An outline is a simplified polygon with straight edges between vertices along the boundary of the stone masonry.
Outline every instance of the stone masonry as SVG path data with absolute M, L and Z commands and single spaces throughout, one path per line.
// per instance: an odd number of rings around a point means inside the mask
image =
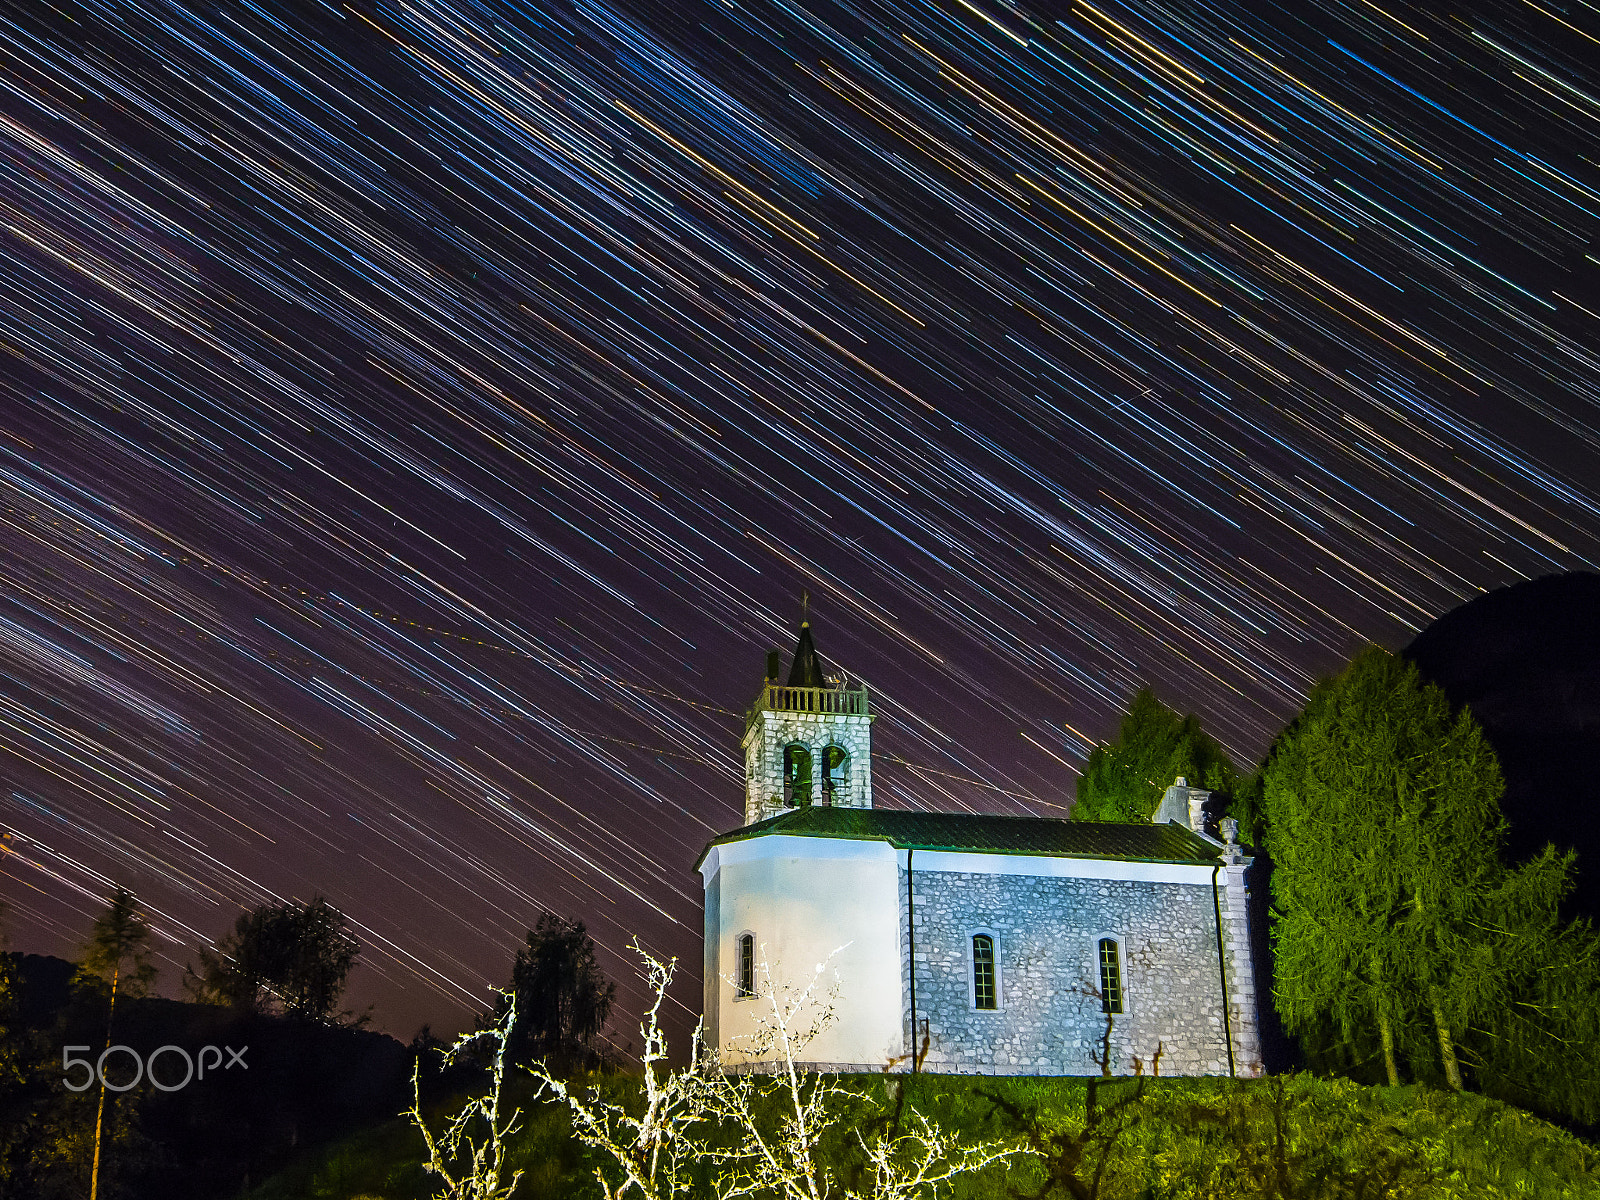
M 1264 1072 L 1260 1034 L 1259 1015 L 1248 914 L 1247 872 L 1253 860 L 1243 857 L 1237 844 L 1230 840 L 1223 855 L 1224 866 L 1219 881 L 1225 950 L 1228 969 L 1231 1027 L 1238 1075 L 1256 1078 Z
M 920 1044 L 925 1021 L 931 1044 L 923 1069 L 936 1072 L 1058 1075 L 1097 1074 L 1105 1021 L 1099 998 L 1098 938 L 1110 935 L 1119 941 L 1125 1012 L 1112 1016 L 1111 1073 L 1132 1074 L 1136 1056 L 1147 1068 L 1159 1043 L 1162 1074 L 1228 1074 L 1230 1067 L 1225 1036 L 1216 915 L 1211 885 L 914 870 L 910 926 L 902 906 L 902 974 L 910 985 L 907 947 L 913 932 L 916 952 L 916 1033 L 912 1029 L 908 986 L 905 1018 L 907 1045 Z M 1218 879 L 1235 1063 L 1239 1075 L 1260 1073 L 1253 1002 L 1241 866 Z M 972 1001 L 971 935 L 981 931 L 994 936 L 999 979 L 999 1009 L 978 1011 Z M 902 905 L 909 880 L 901 870 Z
M 814 764 L 819 764 L 828 745 L 840 745 L 849 756 L 848 784 L 836 791 L 833 803 L 839 807 L 872 808 L 870 738 L 872 717 L 860 714 L 818 713 L 763 708 L 757 711 L 744 739 L 747 786 L 744 824 L 749 825 L 786 811 L 783 801 L 783 748 L 796 742 L 809 748 Z M 821 803 L 820 781 L 813 797 L 813 803 Z M 814 768 L 820 780 L 820 765 Z

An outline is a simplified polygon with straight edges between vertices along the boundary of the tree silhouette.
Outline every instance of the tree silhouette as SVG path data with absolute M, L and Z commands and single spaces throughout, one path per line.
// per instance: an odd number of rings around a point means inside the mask
M 0 1096 L 4 1096 L 15 1085 L 23 1080 L 18 1042 L 21 1038 L 13 1039 L 10 1025 L 15 1013 L 18 985 L 17 973 L 12 959 L 6 954 L 0 953 Z M 5 927 L 7 912 L 7 906 L 0 901 L 0 952 L 7 942 Z M 4 1154 L 0 1153 L 0 1173 L 6 1168 Z M 6 1139 L 0 1136 L 0 1151 L 6 1148 Z
M 147 994 L 159 971 L 150 960 L 154 950 L 150 927 L 140 911 L 133 893 L 119 887 L 108 900 L 107 907 L 95 921 L 73 980 L 81 984 L 102 984 L 111 990 L 113 1005 L 116 995 L 135 997 Z
M 186 971 L 185 986 L 196 998 L 207 1002 L 228 1004 L 254 1011 L 277 1011 L 291 1018 L 327 1023 L 339 1019 L 338 1005 L 360 949 L 342 914 L 319 895 L 307 904 L 264 905 L 238 917 L 233 932 L 212 951 L 202 948 Z
M 483 1023 L 487 1027 L 499 1026 L 508 1004 L 515 1002 L 516 1016 L 508 1035 L 507 1052 L 512 1062 L 524 1064 L 540 1058 L 555 1070 L 570 1071 L 594 1066 L 603 1058 L 596 1044 L 614 1002 L 616 985 L 606 980 L 595 959 L 594 944 L 581 921 L 570 922 L 554 914 L 544 914 L 526 936 L 526 943 L 517 952 L 508 989 Z

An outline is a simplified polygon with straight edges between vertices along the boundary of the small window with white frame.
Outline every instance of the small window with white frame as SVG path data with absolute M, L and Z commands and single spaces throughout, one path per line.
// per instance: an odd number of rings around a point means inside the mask
M 998 936 L 993 930 L 977 929 L 968 933 L 970 999 L 971 1007 L 978 1011 L 999 1011 L 1002 1006 L 1001 974 Z
M 1116 934 L 1104 933 L 1094 937 L 1094 948 L 1095 976 L 1097 980 L 1102 1014 L 1117 1015 L 1127 1012 L 1127 997 L 1122 940 Z
M 755 998 L 755 946 L 753 932 L 743 932 L 735 939 L 735 962 L 734 966 L 735 1000 L 746 1000 Z

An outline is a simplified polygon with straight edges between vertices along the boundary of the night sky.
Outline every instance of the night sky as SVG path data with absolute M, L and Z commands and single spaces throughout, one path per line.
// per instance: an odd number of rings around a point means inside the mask
M 541 912 L 585 919 L 621 992 L 620 1042 L 642 1001 L 627 940 L 686 959 L 675 1029 L 699 1003 L 700 848 L 741 820 L 740 724 L 770 648 L 791 648 L 804 587 L 823 657 L 875 693 L 875 799 L 886 806 L 1065 815 L 1080 763 L 1142 681 L 1202 719 L 1242 764 L 1253 764 L 1309 688 L 1371 639 L 1392 648 L 1479 591 L 1600 561 L 1600 8 L 1583 0 L 1429 6 L 882 0 L 677 0 L 667 3 L 62 4 L 27 0 L 0 15 L 0 868 L 12 949 L 72 955 L 113 884 L 133 888 L 154 914 L 168 994 L 196 944 L 220 936 L 246 906 L 323 894 L 349 914 L 364 949 L 350 998 L 398 1036 L 466 1022 Z

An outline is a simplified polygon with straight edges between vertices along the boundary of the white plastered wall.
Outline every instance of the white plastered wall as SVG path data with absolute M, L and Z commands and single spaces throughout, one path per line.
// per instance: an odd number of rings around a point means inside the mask
M 715 962 L 715 982 L 706 979 L 707 1028 L 717 1030 L 717 1046 L 726 1065 L 750 1061 L 739 1049 L 771 1007 L 767 999 L 734 1000 L 734 937 L 744 929 L 755 933 L 758 963 L 764 949 L 776 978 L 804 988 L 818 963 L 828 962 L 818 996 L 837 981 L 836 1021 L 801 1052 L 803 1062 L 877 1069 L 903 1052 L 899 900 L 897 852 L 886 842 L 768 835 L 711 848 L 701 868 L 707 901 L 706 924 L 708 973 Z

